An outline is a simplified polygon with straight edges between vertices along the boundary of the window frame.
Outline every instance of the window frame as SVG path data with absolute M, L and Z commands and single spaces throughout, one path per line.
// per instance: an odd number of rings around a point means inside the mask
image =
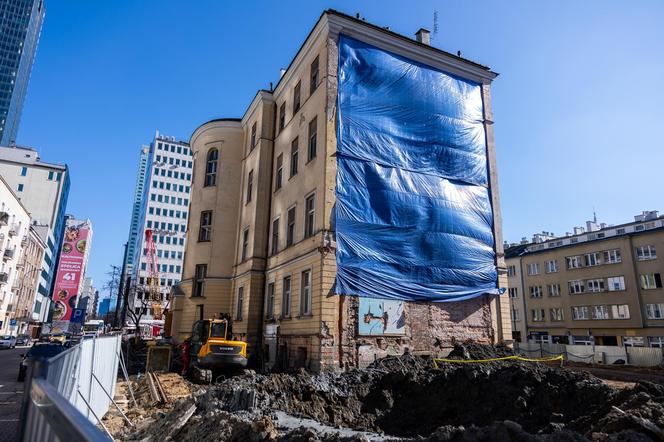
M 198 242 L 210 242 L 212 237 L 213 212 L 212 210 L 206 210 L 201 212 L 199 224 L 199 229 Z M 203 224 L 206 215 L 209 215 L 209 224 Z
M 246 193 L 245 200 L 245 205 L 251 203 L 252 199 L 253 187 L 253 174 L 254 170 L 252 169 L 248 172 L 247 179 Z
M 207 274 L 207 264 L 196 264 L 195 267 L 194 279 L 194 283 L 192 289 L 192 297 L 204 297 L 205 281 Z
M 287 222 L 286 243 L 286 247 L 292 246 L 295 242 L 296 228 L 296 215 L 297 217 L 296 209 L 297 205 L 292 205 L 294 206 L 289 207 L 287 211 Z M 293 215 L 292 220 L 290 215 L 292 211 Z
M 203 187 L 212 187 L 216 186 L 216 179 L 218 168 L 218 162 L 219 152 L 217 148 L 211 148 L 208 152 L 206 159 L 206 167 L 205 171 Z M 214 154 L 214 158 L 210 158 L 213 156 Z
M 309 77 L 310 95 L 312 95 L 318 87 L 320 78 L 319 79 L 320 64 L 319 60 L 319 56 L 317 55 L 310 65 L 310 75 Z
M 300 275 L 300 317 L 308 316 L 312 316 L 313 312 L 312 304 L 313 300 L 312 291 L 312 270 L 313 269 L 309 268 L 302 271 Z M 308 276 L 305 280 L 305 273 Z M 305 310 L 305 306 L 307 307 Z
M 307 163 L 311 162 L 316 158 L 317 154 L 317 116 L 313 116 L 315 117 L 309 122 L 308 134 L 307 153 Z
M 242 321 L 243 319 L 244 296 L 244 286 L 240 286 L 237 290 L 236 298 L 235 313 L 235 321 Z
M 305 212 L 304 234 L 304 238 L 312 237 L 315 233 L 315 220 L 316 198 L 316 194 L 317 193 L 313 192 L 305 197 L 304 213 Z M 313 203 L 310 209 L 309 207 L 309 202 Z
M 294 117 L 299 110 L 300 110 L 301 106 L 301 80 L 296 83 L 293 89 L 293 115 Z
M 281 314 L 282 318 L 290 318 L 291 313 L 292 293 L 292 275 L 290 274 L 282 277 L 282 291 Z M 285 287 L 285 283 L 288 279 L 288 291 Z
M 295 137 L 291 142 L 290 166 L 289 180 L 298 174 L 299 164 L 299 137 Z

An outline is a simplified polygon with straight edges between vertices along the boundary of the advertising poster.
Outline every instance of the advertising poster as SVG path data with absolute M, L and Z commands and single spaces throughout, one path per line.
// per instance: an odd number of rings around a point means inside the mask
M 53 298 L 55 305 L 53 316 L 53 322 L 60 321 L 71 321 L 73 311 L 76 307 L 76 302 L 84 265 L 87 247 L 88 234 L 89 230 L 85 225 L 81 226 L 72 225 L 65 228 L 64 240 L 61 251 L 59 264 L 56 276 Z
M 388 335 L 404 335 L 406 320 L 404 306 L 404 301 L 376 299 L 360 297 L 359 314 L 359 335 L 366 335 L 377 336 Z

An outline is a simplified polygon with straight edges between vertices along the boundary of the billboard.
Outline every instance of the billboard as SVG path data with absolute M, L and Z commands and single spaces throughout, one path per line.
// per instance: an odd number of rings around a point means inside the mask
M 53 295 L 55 306 L 52 319 L 54 323 L 58 321 L 70 321 L 75 308 L 81 281 L 84 273 L 89 243 L 90 229 L 88 223 L 73 222 L 69 220 L 65 229 L 63 244 L 60 253 L 60 259 L 57 271 Z
M 359 310 L 358 333 L 360 335 L 380 336 L 387 335 L 404 335 L 406 319 L 404 307 L 404 301 L 388 300 L 359 297 Z

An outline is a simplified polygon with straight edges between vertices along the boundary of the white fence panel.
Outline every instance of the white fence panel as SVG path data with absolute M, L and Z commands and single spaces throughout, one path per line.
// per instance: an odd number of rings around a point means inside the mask
M 663 353 L 661 348 L 641 347 L 627 347 L 627 351 L 630 364 L 647 367 L 658 366 L 663 364 Z

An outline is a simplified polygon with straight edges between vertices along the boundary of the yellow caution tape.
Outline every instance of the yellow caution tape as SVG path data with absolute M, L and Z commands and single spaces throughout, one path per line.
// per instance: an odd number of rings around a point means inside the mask
M 496 358 L 485 359 L 475 360 L 464 360 L 440 358 L 433 359 L 435 369 L 438 368 L 438 362 L 457 363 L 482 363 L 498 361 L 512 360 L 516 360 L 528 362 L 540 362 L 563 361 L 563 354 L 551 357 L 533 358 L 526 358 L 519 355 Z

